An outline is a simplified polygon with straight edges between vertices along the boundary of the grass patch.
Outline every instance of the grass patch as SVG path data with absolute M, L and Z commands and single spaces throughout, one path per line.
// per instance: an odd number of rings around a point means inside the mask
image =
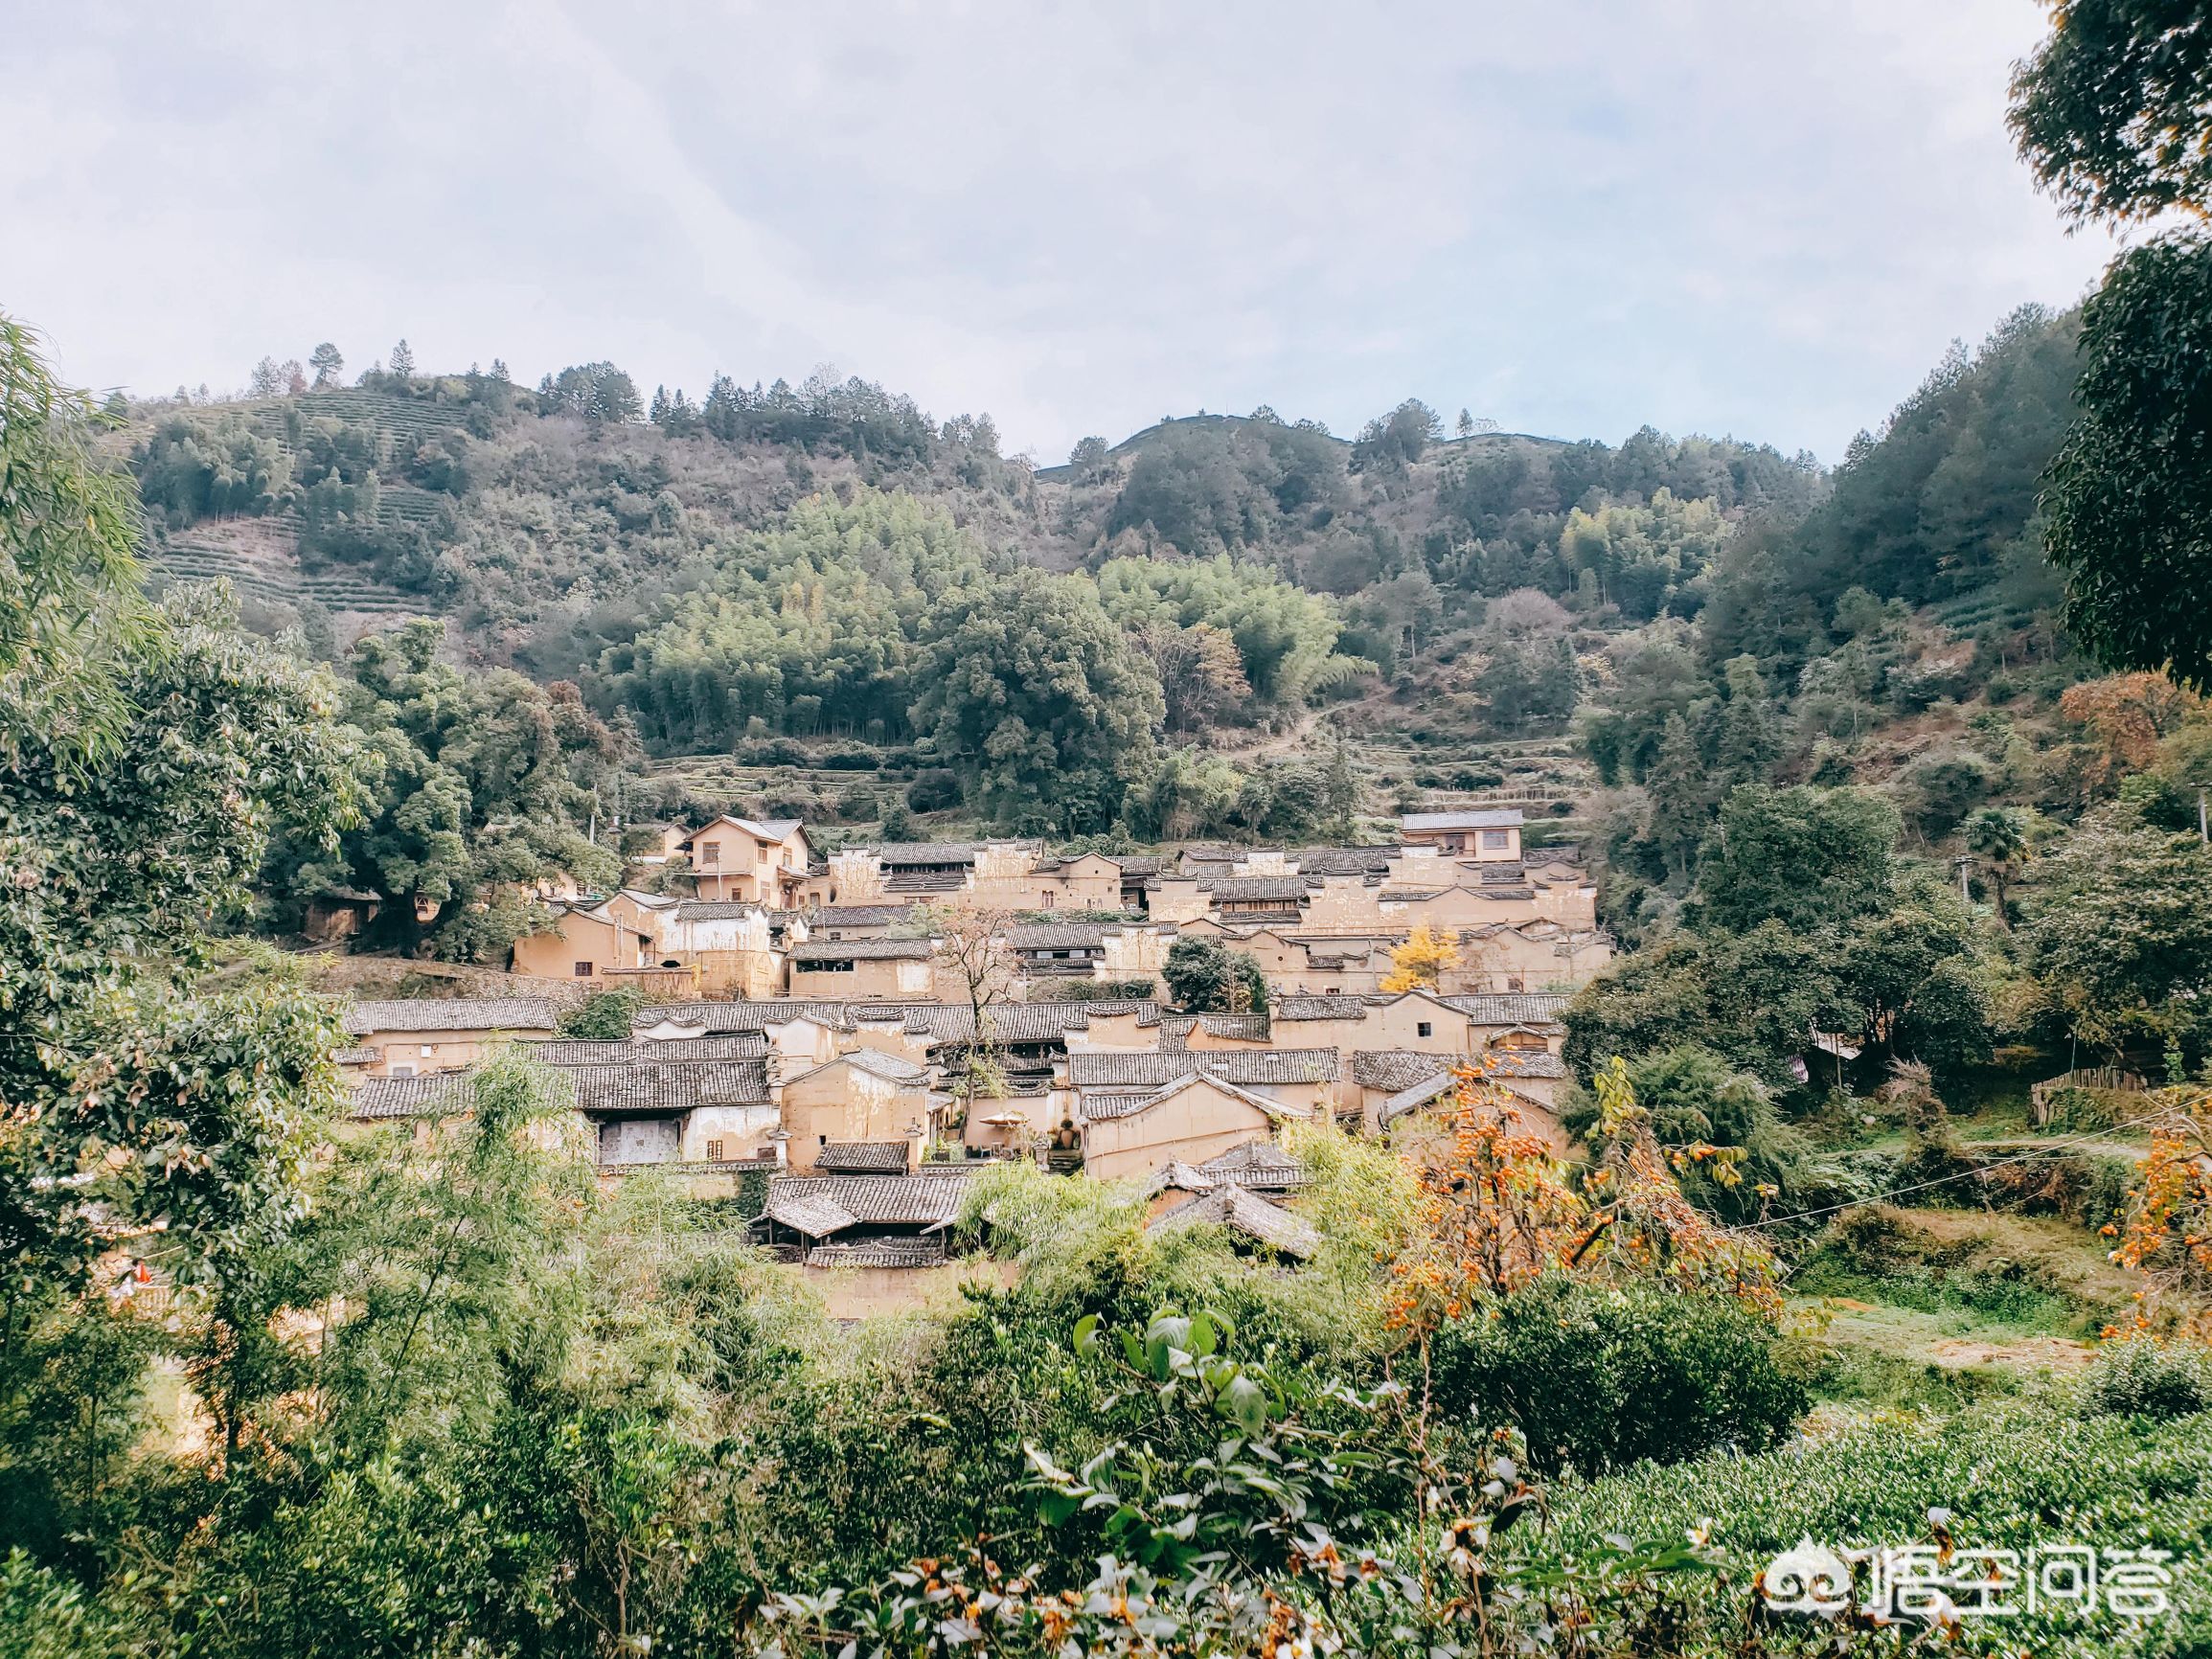
M 1993 1213 L 1901 1209 L 1870 1204 L 1839 1216 L 1797 1262 L 1789 1286 L 1795 1295 L 1858 1301 L 1929 1314 L 1957 1313 L 2010 1329 L 2073 1337 L 2090 1335 L 2120 1314 L 2135 1287 L 2132 1279 L 2110 1264 L 2100 1240 L 2063 1219 Z

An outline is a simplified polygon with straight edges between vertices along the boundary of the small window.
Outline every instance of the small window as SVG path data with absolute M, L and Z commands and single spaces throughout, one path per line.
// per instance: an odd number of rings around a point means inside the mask
M 706 1160 L 711 1163 L 724 1163 L 724 1142 L 719 1139 L 710 1139 L 706 1144 Z
M 573 965 L 573 977 L 580 978 L 588 978 L 594 975 L 594 965 L 589 961 L 576 961 Z
M 417 1074 L 413 1065 L 403 1064 L 396 1064 L 389 1067 L 388 1074 L 393 1079 L 411 1079 Z
M 719 842 L 707 842 L 700 846 L 700 862 L 704 865 L 718 865 L 719 859 L 720 846 Z
M 432 1057 L 435 1053 L 435 1045 L 424 1044 L 421 1046 L 420 1054 L 423 1057 Z
M 1518 977 L 1509 977 L 1507 981 L 1507 990 L 1515 992 L 1521 991 L 1524 988 L 1522 979 Z
M 1430 1038 L 1433 1034 L 1432 1022 L 1423 1021 L 1417 1023 L 1417 1035 L 1422 1038 Z
M 1482 831 L 1482 843 L 1485 849 L 1500 850 L 1510 847 L 1510 832 L 1505 830 L 1492 830 Z
M 1046 892 L 1041 897 L 1041 905 L 1045 908 L 1056 908 L 1056 896 L 1050 892 Z

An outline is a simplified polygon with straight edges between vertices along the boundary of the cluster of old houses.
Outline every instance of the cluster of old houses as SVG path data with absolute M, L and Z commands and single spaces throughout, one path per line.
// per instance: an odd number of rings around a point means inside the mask
M 1034 842 L 876 846 L 814 857 L 802 825 L 723 818 L 668 842 L 690 860 L 699 896 L 670 898 L 632 891 L 565 909 L 559 930 L 517 946 L 518 973 L 651 992 L 627 1039 L 584 1042 L 557 1035 L 563 996 L 355 1003 L 347 1013 L 357 1121 L 410 1120 L 426 1134 L 469 1071 L 500 1044 L 523 1043 L 560 1079 L 607 1176 L 660 1164 L 706 1185 L 766 1177 L 755 1236 L 809 1266 L 908 1267 L 938 1261 L 969 1179 L 992 1158 L 1022 1157 L 1099 1178 L 1149 1181 L 1163 1227 L 1215 1220 L 1269 1249 L 1296 1256 L 1311 1246 L 1311 1229 L 1279 1201 L 1303 1178 L 1279 1145 L 1284 1125 L 1328 1119 L 1378 1132 L 1449 1097 L 1471 1068 L 1508 1091 L 1528 1125 L 1562 1143 L 1552 1108 L 1563 1081 L 1563 988 L 1589 976 L 1608 955 L 1582 869 L 1557 849 L 1523 855 L 1517 812 L 1409 816 L 1396 846 L 1288 852 L 1198 848 L 1174 858 L 1049 857 Z M 1156 980 L 1170 944 L 1196 933 L 1253 953 L 1270 986 L 1266 1012 L 1176 1014 L 1153 995 L 1115 994 Z M 945 905 L 998 917 L 1000 974 L 983 1010 L 930 923 Z M 1421 926 L 1457 941 L 1463 964 L 1431 988 L 1384 993 L 1392 949 Z
M 525 976 L 641 987 L 660 995 L 957 1000 L 929 920 L 935 907 L 959 906 L 1003 916 L 1005 943 L 1021 972 L 1020 995 L 1064 981 L 1127 984 L 1154 979 L 1178 936 L 1215 936 L 1255 956 L 1272 988 L 1290 994 L 1370 994 L 1392 973 L 1392 950 L 1419 927 L 1453 940 L 1459 960 L 1438 986 L 1447 992 L 1513 991 L 1582 983 L 1610 959 L 1610 943 L 1595 924 L 1594 894 L 1574 848 L 1524 849 L 1517 809 L 1410 814 L 1394 844 L 1294 850 L 1193 847 L 1174 856 L 1050 855 L 1038 842 L 886 843 L 816 854 L 802 823 L 723 817 L 698 830 L 668 830 L 663 858 L 688 858 L 694 896 L 630 890 L 561 904 L 556 929 L 519 942 L 513 968 Z
M 711 1183 L 761 1170 L 770 1177 L 761 1234 L 814 1264 L 908 1265 L 937 1259 L 965 1177 L 994 1157 L 1027 1157 L 1103 1179 L 1140 1178 L 1192 1203 L 1235 1184 L 1258 1199 L 1266 1189 L 1232 1172 L 1257 1154 L 1270 1170 L 1288 1166 L 1276 1148 L 1284 1125 L 1326 1118 L 1379 1131 L 1448 1097 L 1467 1069 L 1480 1069 L 1512 1095 L 1527 1125 L 1561 1141 L 1552 1106 L 1564 1079 L 1561 992 L 1445 994 L 1420 990 L 1392 995 L 1283 996 L 1266 1014 L 1174 1014 L 1153 1002 L 1042 1001 L 987 1007 L 980 1036 L 972 1007 L 933 1001 L 734 999 L 649 1007 L 627 1040 L 588 1041 L 558 1037 L 559 1003 L 531 997 L 359 1002 L 346 1011 L 357 1121 L 412 1120 L 426 1131 L 470 1070 L 501 1044 L 521 1043 L 563 1079 L 601 1167 L 609 1174 L 667 1164 Z M 976 1094 L 970 1058 L 980 1047 L 992 1057 L 992 1089 Z

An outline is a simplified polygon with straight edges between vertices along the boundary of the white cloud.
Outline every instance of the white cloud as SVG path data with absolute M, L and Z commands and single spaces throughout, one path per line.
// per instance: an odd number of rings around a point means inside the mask
M 11 38 L 19 92 L 0 115 L 0 303 L 47 330 L 74 376 L 102 385 L 236 384 L 262 352 L 297 356 L 327 336 L 362 366 L 404 333 L 426 365 L 504 359 L 523 376 L 595 356 L 697 392 L 712 372 L 796 379 L 826 358 L 912 394 L 939 414 L 991 408 L 1012 443 L 1055 458 L 1084 431 L 1118 435 L 1168 412 L 1272 405 L 1346 428 L 1410 393 L 1524 429 L 1618 439 L 1643 420 L 1814 447 L 1829 457 L 1911 388 L 1952 336 L 1977 337 L 2020 300 L 2072 301 L 2109 252 L 2101 239 L 2066 238 L 2012 156 L 2002 123 L 2005 74 L 2041 28 L 2039 9 L 2008 0 L 1777 7 L 1738 0 L 1630 9 L 1590 0 L 1532 10 L 1243 4 L 1205 8 L 709 5 L 618 11 L 532 0 L 487 11 L 414 1 L 363 13 L 240 4 L 193 16 L 94 4 L 34 16 Z

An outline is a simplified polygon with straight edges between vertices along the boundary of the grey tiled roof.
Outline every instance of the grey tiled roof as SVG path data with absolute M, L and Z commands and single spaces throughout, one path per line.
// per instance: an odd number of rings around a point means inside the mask
M 1101 946 L 1108 926 L 1103 923 L 1063 922 L 1020 924 L 1010 927 L 1005 936 L 1008 943 L 1015 949 L 1081 948 Z
M 978 849 L 973 843 L 880 843 L 852 850 L 871 853 L 884 866 L 909 866 L 974 863 Z
M 1501 1026 L 1548 1024 L 1559 1021 L 1569 999 L 1565 993 L 1492 993 L 1447 996 L 1437 999 L 1481 1024 Z
M 955 1220 L 973 1176 L 972 1171 L 948 1170 L 943 1172 L 886 1175 L 776 1176 L 770 1181 L 769 1214 L 778 1204 L 816 1197 L 828 1199 L 861 1223 L 878 1225 L 938 1225 Z
M 1453 1073 L 1444 1072 L 1417 1081 L 1392 1095 L 1381 1103 L 1377 1114 L 1379 1123 L 1386 1126 L 1405 1114 L 1455 1091 L 1459 1080 Z
M 1273 1018 L 1279 1022 L 1334 1019 L 1363 1020 L 1368 1017 L 1368 1007 L 1357 996 L 1335 995 L 1286 995 L 1278 1000 L 1272 1011 Z
M 1357 1051 L 1352 1057 L 1352 1077 L 1361 1087 L 1395 1093 L 1448 1072 L 1467 1061 L 1458 1057 L 1397 1050 Z
M 402 1118 L 429 1113 L 465 1110 L 467 1106 L 467 1073 L 443 1073 L 418 1077 L 365 1079 L 354 1091 L 348 1115 L 354 1119 Z
M 682 1061 L 665 1064 L 624 1064 L 564 1068 L 564 1075 L 574 1079 L 578 1108 L 587 1112 L 681 1112 L 703 1106 L 754 1105 L 768 1102 L 767 1067 L 764 1058 L 725 1061 Z
M 805 1264 L 811 1267 L 917 1268 L 937 1265 L 947 1260 L 943 1236 L 922 1238 L 894 1238 L 863 1239 L 813 1246 L 805 1257 Z
M 347 1047 L 334 1050 L 331 1057 L 333 1062 L 339 1065 L 351 1065 L 373 1064 L 381 1058 L 381 1050 L 374 1047 Z
M 684 899 L 675 906 L 673 919 L 679 923 L 738 919 L 765 912 L 765 907 L 755 901 Z
M 685 1027 L 697 1027 L 710 1034 L 757 1032 L 799 1018 L 808 1018 L 834 1029 L 851 1029 L 846 1004 L 841 1001 L 776 999 L 757 1001 L 715 1001 L 644 1008 L 634 1017 L 634 1026 L 645 1030 L 665 1021 Z
M 1197 1166 L 1198 1171 L 1210 1179 L 1233 1179 L 1249 1188 L 1265 1190 L 1300 1186 L 1311 1181 L 1311 1172 L 1277 1143 L 1270 1140 L 1255 1140 L 1242 1144 Z
M 539 1044 L 531 1051 L 533 1059 L 559 1066 L 665 1064 L 682 1061 L 727 1060 L 762 1058 L 769 1050 L 764 1033 L 747 1031 L 695 1038 L 604 1040 L 557 1039 Z
M 815 911 L 803 913 L 810 926 L 824 928 L 895 925 L 909 916 L 912 907 L 905 905 L 836 905 L 821 907 Z
M 1240 1040 L 1265 1040 L 1269 1034 L 1268 1015 L 1258 1012 L 1225 1013 L 1220 1012 L 1207 1012 L 1197 1015 L 1197 1025 L 1212 1035 Z
M 1509 1079 L 1562 1079 L 1569 1075 L 1563 1060 L 1547 1050 L 1497 1048 L 1487 1051 L 1483 1057 L 1485 1065 L 1494 1076 Z
M 494 998 L 428 998 L 356 1002 L 344 1013 L 343 1026 L 348 1034 L 364 1035 L 377 1033 L 447 1031 L 550 1032 L 558 1025 L 559 1010 L 551 999 L 524 997 Z
M 1397 846 L 1322 847 L 1303 849 L 1288 853 L 1287 861 L 1294 863 L 1302 875 L 1362 875 L 1381 872 L 1401 852 Z
M 996 1004 L 984 1011 L 991 1041 L 1027 1044 L 1060 1041 L 1068 1031 L 1085 1031 L 1092 1016 L 1136 1012 L 1141 1022 L 1157 1014 L 1156 1004 L 1146 1001 L 1066 1001 Z M 967 1042 L 974 1032 L 973 1011 L 966 1004 L 937 1004 L 912 1008 L 907 1016 L 907 1029 L 941 1042 Z
M 1220 1225 L 1290 1256 L 1309 1258 L 1320 1246 L 1320 1236 L 1310 1222 L 1231 1181 L 1160 1215 L 1148 1224 L 1148 1232 L 1174 1232 L 1195 1225 Z
M 1402 830 L 1413 832 L 1481 829 L 1517 828 L 1524 824 L 1524 814 L 1518 807 L 1404 814 L 1400 821 Z
M 824 1238 L 857 1224 L 857 1217 L 827 1193 L 777 1192 L 785 1177 L 771 1178 L 770 1193 L 762 1217 L 784 1225 L 810 1238 Z
M 789 956 L 795 967 L 820 961 L 927 960 L 932 952 L 927 939 L 873 939 L 840 941 L 811 940 L 790 947 Z
M 908 1167 L 909 1146 L 905 1141 L 870 1142 L 855 1141 L 830 1141 L 818 1148 L 814 1163 L 821 1170 L 850 1173 L 881 1173 L 903 1174 Z
M 1147 1110 L 1185 1089 L 1201 1084 L 1246 1102 L 1271 1119 L 1297 1115 L 1278 1102 L 1217 1075 L 1207 1074 L 1195 1064 L 1186 1064 L 1180 1075 L 1158 1088 L 1117 1086 L 1083 1092 L 1082 1115 L 1086 1122 L 1127 1118 Z M 1181 1056 L 1186 1061 L 1197 1057 Z
M 1294 900 L 1304 898 L 1311 889 L 1305 875 L 1276 875 L 1240 876 L 1224 875 L 1200 879 L 1198 886 L 1209 892 L 1217 901 Z
M 1075 1088 L 1161 1086 L 1194 1072 L 1240 1085 L 1334 1082 L 1340 1075 L 1339 1056 L 1333 1048 L 1170 1052 L 1073 1051 L 1068 1055 L 1069 1080 Z

